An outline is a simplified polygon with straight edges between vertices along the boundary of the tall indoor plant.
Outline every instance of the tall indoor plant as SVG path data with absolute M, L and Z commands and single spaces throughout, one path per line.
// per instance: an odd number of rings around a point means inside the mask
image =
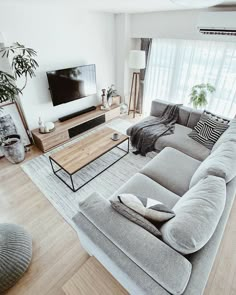
M 208 93 L 212 93 L 215 91 L 215 87 L 208 83 L 207 84 L 201 83 L 203 84 L 199 84 L 192 87 L 190 95 L 190 104 L 192 104 L 194 108 L 205 107 L 207 104 L 208 103 L 207 98 Z
M 28 78 L 32 78 L 35 76 L 35 72 L 38 66 L 38 64 L 34 57 L 38 55 L 34 49 L 26 47 L 16 42 L 11 46 L 0 49 L 0 53 L 2 53 L 2 58 L 6 58 L 10 60 L 12 74 L 0 71 L 0 104 L 10 101 L 13 102 L 14 100 L 23 116 L 23 114 L 19 99 L 19 95 L 21 95 L 27 84 Z M 4 130 L 0 130 L 0 144 L 2 148 L 3 153 L 11 162 L 16 163 L 22 161 L 24 158 L 24 148 L 22 148 L 23 145 L 18 134 L 14 135 L 12 134 L 4 134 Z M 18 88 L 17 80 L 23 78 L 23 86 Z

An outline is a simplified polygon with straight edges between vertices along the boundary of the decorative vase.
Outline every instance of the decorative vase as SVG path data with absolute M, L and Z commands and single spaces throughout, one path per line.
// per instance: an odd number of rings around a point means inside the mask
M 2 144 L 1 149 L 5 157 L 12 163 L 16 164 L 22 162 L 25 158 L 25 149 L 23 143 L 22 143 L 20 135 L 16 134 L 12 134 L 4 137 L 3 140 L 4 143 Z
M 101 95 L 102 99 L 102 106 L 105 107 L 106 101 L 106 89 L 102 89 L 102 97 Z
M 107 97 L 107 102 L 109 107 L 111 107 L 113 102 L 113 98 L 114 97 L 111 96 Z
M 123 114 L 127 114 L 128 112 L 128 105 L 125 103 L 121 103 L 120 108 L 120 113 Z
M 40 116 L 39 118 L 38 125 L 39 126 L 39 130 L 40 132 L 44 132 L 44 130 L 45 128 L 42 120 Z

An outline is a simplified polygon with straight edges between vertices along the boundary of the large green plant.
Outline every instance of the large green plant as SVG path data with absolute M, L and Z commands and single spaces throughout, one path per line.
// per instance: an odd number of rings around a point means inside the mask
M 15 82 L 15 78 L 11 75 L 2 71 L 0 71 L 0 103 L 6 102 L 10 100 L 13 100 L 15 96 L 22 92 L 21 91 L 16 85 Z
M 35 72 L 38 66 L 38 64 L 35 59 L 37 55 L 36 51 L 31 48 L 28 48 L 22 45 L 17 42 L 11 46 L 0 49 L 0 53 L 2 53 L 2 58 L 7 58 L 11 59 L 11 65 L 12 75 L 2 71 L 0 71 L 0 103 L 10 101 L 14 101 L 17 95 L 22 94 L 22 92 L 26 86 L 29 77 L 32 78 L 35 76 Z M 24 78 L 24 85 L 20 88 L 16 85 L 17 78 Z
M 212 93 L 215 91 L 215 87 L 208 83 L 206 84 L 201 84 L 193 86 L 191 90 L 190 97 L 190 102 L 193 106 L 195 108 L 201 107 L 205 107 L 207 104 L 208 103 L 207 98 L 208 93 Z

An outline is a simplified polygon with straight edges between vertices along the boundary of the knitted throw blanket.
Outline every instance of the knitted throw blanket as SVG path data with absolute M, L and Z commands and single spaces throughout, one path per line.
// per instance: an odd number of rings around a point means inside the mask
M 161 117 L 157 117 L 135 124 L 132 128 L 130 137 L 132 146 L 136 148 L 139 153 L 144 156 L 149 152 L 155 150 L 154 146 L 156 141 L 159 137 L 164 135 L 173 134 L 176 121 L 177 121 L 179 113 L 179 105 L 168 105 L 164 111 Z

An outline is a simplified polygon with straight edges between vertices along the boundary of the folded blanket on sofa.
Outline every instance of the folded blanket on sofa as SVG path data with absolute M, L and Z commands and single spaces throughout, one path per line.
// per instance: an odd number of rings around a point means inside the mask
M 178 118 L 179 112 L 179 105 L 168 105 L 164 111 L 161 117 L 152 118 L 134 125 L 131 130 L 130 139 L 131 137 L 131 143 L 137 150 L 141 155 L 145 156 L 149 152 L 155 150 L 154 146 L 157 139 L 161 136 L 171 134 L 174 132 L 174 126 Z

